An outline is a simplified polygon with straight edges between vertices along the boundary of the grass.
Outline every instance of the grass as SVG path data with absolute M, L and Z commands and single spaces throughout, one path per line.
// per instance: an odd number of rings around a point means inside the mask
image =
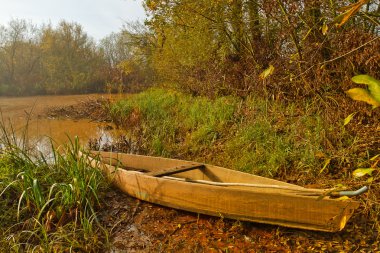
M 153 89 L 133 96 L 129 99 L 121 101 L 111 107 L 111 115 L 116 123 L 128 131 L 135 131 L 136 135 L 140 135 L 144 138 L 145 150 L 150 150 L 153 154 L 167 156 L 173 155 L 178 149 L 177 144 L 186 143 L 192 143 L 192 149 L 197 149 L 198 144 L 206 146 L 210 146 L 234 119 L 234 114 L 239 103 L 235 98 L 227 97 L 222 98 L 211 101 L 205 98 L 194 99 L 191 97 L 178 92 L 159 89 Z
M 113 104 L 110 110 L 112 117 L 118 126 L 126 130 L 131 138 L 142 139 L 139 143 L 143 143 L 141 151 L 148 154 L 206 161 L 239 170 L 269 176 L 275 176 L 280 171 L 317 172 L 323 164 L 323 159 L 317 159 L 315 155 L 319 153 L 327 154 L 337 152 L 326 145 L 326 133 L 332 132 L 336 135 L 340 135 L 339 122 L 332 128 L 317 114 L 310 110 L 310 106 L 305 106 L 293 103 L 285 104 L 275 101 L 270 101 L 254 97 L 249 97 L 245 100 L 235 97 L 222 97 L 212 100 L 202 97 L 196 97 L 175 91 L 158 89 L 149 90 Z M 348 147 L 353 142 L 346 139 Z M 305 110 L 300 111 L 303 106 Z
M 61 252 L 65 251 L 84 252 L 96 252 L 106 248 L 108 243 L 108 233 L 97 220 L 97 211 L 101 204 L 102 193 L 107 185 L 106 181 L 100 171 L 89 168 L 84 159 L 77 156 L 80 147 L 77 139 L 73 141 L 58 151 L 52 147 L 52 155 L 48 157 L 25 145 L 26 139 L 18 140 L 13 132 L 0 123 L 0 141 L 3 145 L 0 151 L 0 211 L 0 248 L 5 252 Z

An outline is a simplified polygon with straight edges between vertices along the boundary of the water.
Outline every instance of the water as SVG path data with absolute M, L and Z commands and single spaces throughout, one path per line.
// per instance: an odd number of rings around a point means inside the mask
M 0 97 L 0 109 L 2 116 L 2 121 L 8 130 L 8 132 L 14 132 L 19 145 L 24 144 L 22 140 L 26 140 L 28 145 L 34 147 L 46 155 L 51 149 L 51 139 L 55 147 L 67 143 L 70 139 L 73 140 L 77 136 L 83 145 L 87 144 L 89 139 L 97 139 L 100 144 L 113 141 L 119 135 L 118 131 L 114 130 L 112 124 L 108 123 L 96 122 L 86 119 L 75 120 L 63 118 L 46 118 L 46 109 L 50 107 L 65 106 L 74 105 L 85 100 L 101 98 L 108 98 L 113 100 L 120 99 L 120 95 L 97 94 L 93 95 L 80 95 L 58 96 L 40 96 L 12 98 Z

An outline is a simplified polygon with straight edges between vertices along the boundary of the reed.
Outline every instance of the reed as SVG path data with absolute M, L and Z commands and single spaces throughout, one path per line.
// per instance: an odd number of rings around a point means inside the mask
M 84 159 L 77 156 L 78 152 L 81 148 L 78 139 L 70 140 L 66 145 L 56 149 L 51 141 L 51 155 L 47 156 L 27 145 L 27 134 L 19 138 L 13 129 L 1 121 L 0 126 L 0 142 L 2 146 L 0 154 L 0 211 L 0 248 L 6 252 L 18 251 L 51 252 L 73 251 L 94 252 L 106 248 L 108 244 L 108 232 L 102 226 L 97 218 L 97 211 L 101 205 L 101 198 L 107 183 L 100 171 L 92 168 L 87 165 Z

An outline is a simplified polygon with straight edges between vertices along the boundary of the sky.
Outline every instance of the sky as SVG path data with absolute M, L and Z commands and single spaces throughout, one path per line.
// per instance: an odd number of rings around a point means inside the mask
M 54 25 L 58 24 L 61 20 L 80 23 L 88 35 L 98 40 L 114 32 L 119 32 L 124 22 L 139 20 L 143 22 L 146 17 L 142 4 L 142 0 L 0 0 L 0 25 L 6 25 L 12 19 L 24 19 L 38 25 L 44 23 L 50 22 Z

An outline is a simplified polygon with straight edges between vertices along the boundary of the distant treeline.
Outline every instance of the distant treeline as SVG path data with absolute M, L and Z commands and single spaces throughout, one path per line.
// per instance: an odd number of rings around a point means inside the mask
M 134 89 L 138 86 L 143 86 L 147 84 L 150 78 L 143 62 L 135 62 L 139 59 L 133 55 L 137 51 L 128 45 L 128 35 L 122 32 L 108 36 L 97 43 L 83 31 L 82 26 L 76 23 L 71 23 L 63 21 L 55 27 L 51 25 L 36 26 L 23 20 L 12 20 L 6 25 L 0 25 L 0 95 L 58 94 L 115 91 Z

